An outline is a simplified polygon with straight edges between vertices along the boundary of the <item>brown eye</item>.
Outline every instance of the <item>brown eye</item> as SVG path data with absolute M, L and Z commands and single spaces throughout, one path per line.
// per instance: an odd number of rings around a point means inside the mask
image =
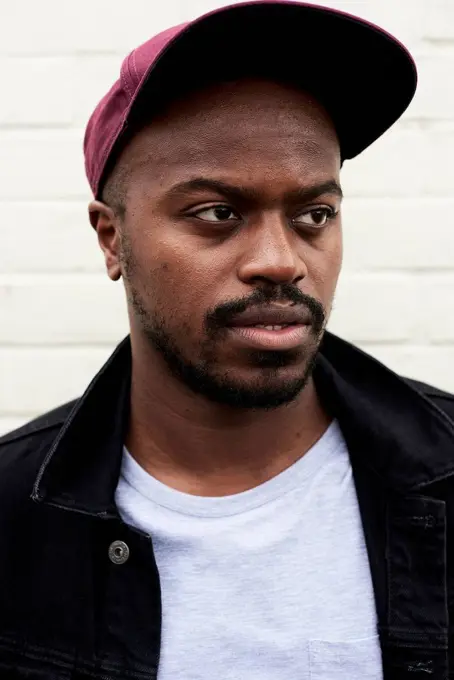
M 192 213 L 192 215 L 203 221 L 214 223 L 223 222 L 240 219 L 238 216 L 229 206 L 220 204 L 218 205 L 203 209 Z
M 335 211 L 331 208 L 327 207 L 319 207 L 317 208 L 313 208 L 302 213 L 298 217 L 293 220 L 295 223 L 314 228 L 319 228 L 325 226 L 329 220 L 334 218 L 336 215 Z

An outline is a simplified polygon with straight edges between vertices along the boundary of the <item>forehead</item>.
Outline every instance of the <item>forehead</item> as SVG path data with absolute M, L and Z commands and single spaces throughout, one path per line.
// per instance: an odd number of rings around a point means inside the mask
M 217 85 L 192 94 L 167 106 L 152 122 L 144 126 L 125 150 L 123 161 L 128 163 L 132 172 L 161 177 L 162 181 L 176 173 L 212 174 L 230 172 L 238 173 L 243 176 L 259 168 L 269 168 L 271 173 L 277 165 L 280 172 L 313 173 L 326 172 L 332 175 L 340 167 L 340 149 L 334 125 L 321 104 L 308 94 L 289 86 L 263 80 L 246 80 Z

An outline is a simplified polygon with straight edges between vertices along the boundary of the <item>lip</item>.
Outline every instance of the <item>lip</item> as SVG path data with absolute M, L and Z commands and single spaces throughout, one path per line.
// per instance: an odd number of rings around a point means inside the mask
M 310 312 L 307 307 L 294 305 L 282 307 L 282 306 L 271 306 L 251 308 L 236 317 L 230 325 L 231 328 L 236 328 L 249 327 L 257 325 L 284 325 L 289 324 L 297 326 L 300 325 L 305 326 L 310 325 L 312 320 Z M 281 331 L 267 331 L 274 333 Z
M 297 348 L 302 344 L 310 329 L 310 324 L 294 324 L 278 330 L 270 330 L 253 326 L 237 325 L 229 327 L 229 331 L 240 344 L 250 347 L 263 350 L 279 350 L 283 351 Z

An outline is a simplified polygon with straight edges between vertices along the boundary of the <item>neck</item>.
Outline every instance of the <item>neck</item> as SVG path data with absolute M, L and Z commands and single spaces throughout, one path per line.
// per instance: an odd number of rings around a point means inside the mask
M 293 403 L 270 411 L 258 410 L 241 411 L 216 404 L 194 393 L 170 376 L 160 359 L 147 351 L 141 352 L 133 340 L 130 426 L 125 443 L 129 451 L 144 469 L 156 478 L 171 487 L 187 493 L 203 496 L 221 496 L 234 494 L 254 487 L 277 475 L 304 455 L 322 435 L 330 423 L 330 418 L 321 406 L 312 379 Z

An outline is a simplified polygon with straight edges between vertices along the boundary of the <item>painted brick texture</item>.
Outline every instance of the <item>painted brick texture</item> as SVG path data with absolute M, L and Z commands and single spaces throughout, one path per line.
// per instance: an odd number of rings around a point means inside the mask
M 83 171 L 82 138 L 88 115 L 116 77 L 123 56 L 135 46 L 163 28 L 215 7 L 219 0 L 168 0 L 164 3 L 136 0 L 132 6 L 105 0 L 80 0 L 68 4 L 54 0 L 28 0 L 24 3 L 7 3 L 0 11 L 0 79 L 3 91 L 0 115 L 0 434 L 40 413 L 79 395 L 128 329 L 123 288 L 108 281 L 96 240 L 87 218 L 88 186 Z M 329 4 L 379 23 L 408 45 L 417 60 L 420 76 L 419 93 L 400 122 L 360 158 L 347 163 L 343 172 L 345 259 L 330 328 L 369 351 L 398 372 L 454 391 L 454 86 L 454 0 L 324 0 Z

